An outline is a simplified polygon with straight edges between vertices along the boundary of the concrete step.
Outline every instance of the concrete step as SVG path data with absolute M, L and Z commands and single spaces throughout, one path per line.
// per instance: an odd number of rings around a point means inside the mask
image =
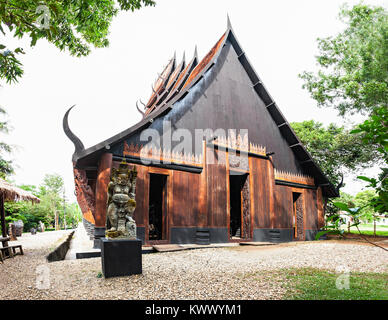
M 258 246 L 262 246 L 275 245 L 278 243 L 268 242 L 241 242 L 238 244 L 245 246 L 243 245 Z
M 152 246 L 155 251 L 160 252 L 166 252 L 177 251 L 183 250 L 187 249 L 179 245 L 173 244 L 167 244 L 165 245 L 156 245 Z

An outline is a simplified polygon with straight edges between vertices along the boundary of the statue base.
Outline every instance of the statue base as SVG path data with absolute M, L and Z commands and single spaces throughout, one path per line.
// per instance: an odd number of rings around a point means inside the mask
M 101 239 L 101 250 L 102 268 L 102 272 L 105 278 L 125 276 L 142 273 L 142 244 L 141 240 L 119 239 L 115 240 L 107 239 Z

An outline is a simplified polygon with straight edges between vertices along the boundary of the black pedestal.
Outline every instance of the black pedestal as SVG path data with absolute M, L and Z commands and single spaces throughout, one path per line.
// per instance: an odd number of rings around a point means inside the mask
M 105 278 L 123 276 L 142 273 L 142 244 L 141 240 L 130 240 L 124 239 L 112 240 L 104 238 L 105 239 L 101 239 L 101 248 L 102 270 Z
M 93 249 L 101 249 L 101 239 L 104 238 L 105 238 L 105 232 L 106 228 L 104 227 L 94 227 L 94 242 Z

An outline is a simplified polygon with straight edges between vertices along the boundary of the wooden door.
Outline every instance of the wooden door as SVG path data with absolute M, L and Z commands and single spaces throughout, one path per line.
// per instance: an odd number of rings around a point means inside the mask
M 294 235 L 294 239 L 297 240 L 305 240 L 304 220 L 303 199 L 303 195 L 300 193 L 293 192 L 293 217 Z
M 230 238 L 231 240 L 252 239 L 251 230 L 250 196 L 249 183 L 248 174 L 231 174 L 229 178 L 230 180 L 229 186 L 230 190 L 229 189 L 230 194 L 229 199 L 230 203 L 229 208 L 229 222 Z
M 148 239 L 151 241 L 158 241 L 167 240 L 167 177 L 166 175 L 150 173 L 149 178 L 150 178 L 149 197 L 148 222 Z

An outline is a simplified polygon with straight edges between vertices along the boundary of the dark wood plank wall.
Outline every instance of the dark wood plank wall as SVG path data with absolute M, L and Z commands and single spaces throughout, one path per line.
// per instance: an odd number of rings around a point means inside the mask
M 226 169 L 225 151 L 213 150 L 208 148 L 206 153 L 207 161 L 206 167 L 207 175 L 207 212 L 208 216 L 207 219 L 209 227 L 227 227 L 227 179 L 228 177 Z M 219 165 L 218 163 L 218 159 L 223 159 Z
M 323 200 L 322 189 L 320 186 L 317 191 L 317 201 L 318 219 L 318 226 L 320 230 L 325 225 L 324 218 L 324 205 Z
M 188 227 L 197 226 L 198 217 L 200 208 L 200 193 L 198 192 L 200 189 L 201 178 L 200 174 L 197 174 L 179 171 L 173 171 L 173 184 L 172 189 L 173 205 L 171 206 L 170 215 L 171 226 L 178 227 Z
M 288 187 L 287 186 L 275 185 L 275 201 L 274 228 L 292 228 L 293 208 L 293 202 L 292 193 L 294 192 L 301 193 L 303 198 L 304 222 L 304 226 L 305 230 L 318 230 L 323 224 L 323 210 L 322 203 L 319 202 L 318 195 L 318 190 L 314 190 Z M 321 219 L 319 215 L 322 215 Z
M 315 190 L 311 190 L 305 189 L 304 192 L 305 214 L 304 213 L 305 221 L 305 229 L 310 230 L 317 230 L 318 228 L 318 219 L 317 198 L 317 191 Z
M 251 211 L 253 223 L 253 228 L 271 228 L 270 212 L 271 211 L 270 204 L 270 182 L 269 177 L 267 160 L 258 158 L 251 157 L 250 160 L 251 197 Z
M 136 208 L 134 214 L 134 218 L 136 222 L 139 227 L 145 227 L 146 223 L 147 215 L 144 213 L 148 212 L 149 192 L 149 185 L 148 168 L 144 166 L 138 165 L 136 167 L 138 174 L 137 178 L 136 191 Z
M 150 179 L 149 175 L 153 173 L 167 175 L 167 204 L 169 219 L 168 223 L 170 227 L 174 226 L 179 227 L 183 227 L 196 226 L 200 209 L 200 197 L 201 193 L 193 191 L 193 186 L 200 189 L 202 179 L 201 174 L 197 174 L 193 173 L 163 169 L 158 169 L 140 165 L 135 165 L 138 172 L 136 190 L 136 208 L 134 214 L 134 218 L 139 227 L 145 227 L 148 223 L 149 186 Z M 118 168 L 120 162 L 114 162 L 113 167 Z
M 293 201 L 292 194 L 292 190 L 290 187 L 279 185 L 275 185 L 275 198 L 274 219 L 274 223 L 273 228 L 292 228 Z
M 228 183 L 229 173 L 226 165 L 216 163 L 207 163 L 201 174 L 148 167 L 136 165 L 138 173 L 136 192 L 136 199 L 137 205 L 134 216 L 139 227 L 148 227 L 149 176 L 150 173 L 168 174 L 167 183 L 167 189 L 168 227 L 191 227 L 202 226 L 223 228 L 228 227 Z M 322 196 L 318 190 L 311 190 L 278 185 L 274 185 L 273 168 L 270 161 L 250 156 L 249 161 L 250 169 L 249 178 L 251 197 L 251 213 L 252 229 L 261 228 L 292 228 L 293 203 L 292 192 L 298 192 L 302 193 L 304 204 L 305 229 L 315 230 L 319 228 L 323 222 L 323 209 Z M 219 156 L 227 158 L 223 151 L 207 149 L 206 156 L 210 161 Z M 118 167 L 119 162 L 113 162 L 113 167 Z

